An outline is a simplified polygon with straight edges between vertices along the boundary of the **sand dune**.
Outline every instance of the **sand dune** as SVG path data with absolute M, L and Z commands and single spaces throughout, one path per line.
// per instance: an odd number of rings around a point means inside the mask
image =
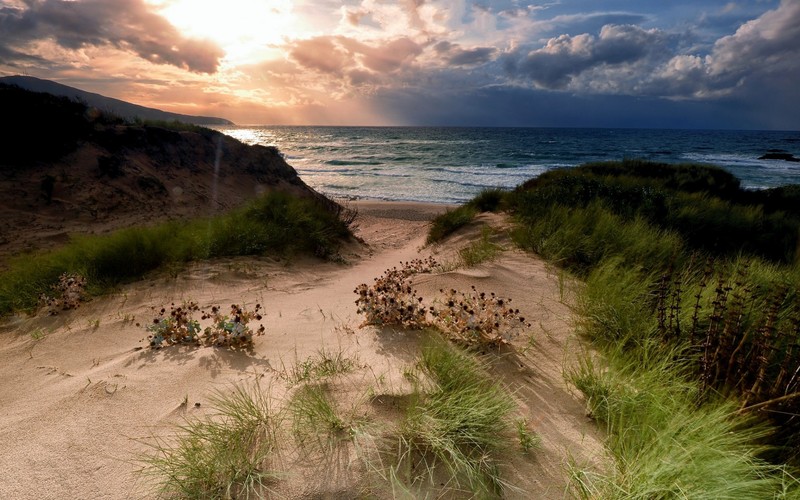
M 359 367 L 352 374 L 331 382 L 345 404 L 362 404 L 355 410 L 368 415 L 383 411 L 374 401 L 404 392 L 403 370 L 417 356 L 418 333 L 357 327 L 363 321 L 356 313 L 354 287 L 381 274 L 385 269 L 416 257 L 433 255 L 442 262 L 453 258 L 456 250 L 479 233 L 480 223 L 499 227 L 506 223 L 498 216 L 486 215 L 439 246 L 422 248 L 428 220 L 444 207 L 414 204 L 360 202 L 357 233 L 365 243 L 343 249 L 344 264 L 299 258 L 287 262 L 264 258 L 238 258 L 195 264 L 177 275 L 159 274 L 57 316 L 13 317 L 0 322 L 4 342 L 0 347 L 0 425 L 1 467 L 0 498 L 142 498 L 151 494 L 151 484 L 135 474 L 137 455 L 147 451 L 147 437 L 170 434 L 185 418 L 210 413 L 209 398 L 217 391 L 229 390 L 233 384 L 254 384 L 270 389 L 278 406 L 292 389 L 286 379 L 288 368 L 325 348 L 352 357 Z M 424 297 L 441 288 L 478 288 L 514 298 L 516 305 L 534 326 L 502 353 L 487 355 L 493 373 L 515 393 L 530 428 L 542 437 L 542 449 L 511 459 L 504 476 L 520 489 L 508 492 L 511 498 L 563 498 L 567 481 L 565 466 L 570 458 L 580 463 L 598 463 L 603 452 L 596 427 L 585 415 L 583 403 L 566 387 L 561 371 L 580 348 L 571 324 L 572 316 L 557 276 L 543 262 L 508 247 L 496 261 L 473 268 L 416 276 L 415 284 Z M 146 347 L 144 328 L 135 324 L 153 321 L 150 307 L 195 300 L 201 305 L 240 303 L 265 305 L 267 334 L 257 339 L 252 353 L 209 348 L 170 347 L 155 351 Z M 353 449 L 336 466 L 308 463 L 289 450 L 283 455 L 286 478 L 276 487 L 278 496 L 290 498 L 349 498 L 364 479 Z

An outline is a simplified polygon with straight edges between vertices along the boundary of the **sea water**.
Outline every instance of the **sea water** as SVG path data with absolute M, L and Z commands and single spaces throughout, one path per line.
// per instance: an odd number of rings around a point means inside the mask
M 800 132 L 624 129 L 379 127 L 245 126 L 214 127 L 246 143 L 277 147 L 287 161 L 311 187 L 332 197 L 453 203 L 465 202 L 485 188 L 511 188 L 550 169 L 575 166 L 588 162 L 618 160 L 634 158 L 673 163 L 690 162 L 717 165 L 736 175 L 744 188 L 757 189 L 800 183 L 800 163 L 781 160 L 758 160 L 766 152 L 785 152 L 800 157 Z

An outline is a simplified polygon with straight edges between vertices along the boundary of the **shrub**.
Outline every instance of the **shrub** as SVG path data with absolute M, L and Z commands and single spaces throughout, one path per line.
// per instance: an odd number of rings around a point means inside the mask
M 361 284 L 353 292 L 360 296 L 355 302 L 358 307 L 358 313 L 366 315 L 366 320 L 361 326 L 371 325 L 380 326 L 394 325 L 418 329 L 433 327 L 451 340 L 460 344 L 496 347 L 508 341 L 522 328 L 531 326 L 520 315 L 519 310 L 511 308 L 509 299 L 477 291 L 473 285 L 471 292 L 463 293 L 453 289 L 448 291 L 440 290 L 441 298 L 436 298 L 431 305 L 427 305 L 410 284 L 409 278 L 419 272 L 430 272 L 437 262 L 430 258 L 424 261 L 416 260 L 388 270 L 371 285 Z
M 485 189 L 468 202 L 467 205 L 474 208 L 480 212 L 495 212 L 503 206 L 505 196 L 507 192 L 501 189 Z
M 234 348 L 251 346 L 253 342 L 253 337 L 264 335 L 265 327 L 261 324 L 258 329 L 254 331 L 247 325 L 252 319 L 261 320 L 262 316 L 260 313 L 261 305 L 257 303 L 253 310 L 249 311 L 233 303 L 230 309 L 230 315 L 223 315 L 217 306 L 211 307 L 211 312 L 203 315 L 203 319 L 212 319 L 212 325 L 204 328 L 204 344 L 219 347 L 229 347 Z

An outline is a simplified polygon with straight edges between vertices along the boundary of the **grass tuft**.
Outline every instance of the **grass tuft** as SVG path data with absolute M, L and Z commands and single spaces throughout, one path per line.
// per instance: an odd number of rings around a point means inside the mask
M 334 352 L 327 350 L 323 347 L 314 355 L 301 362 L 294 364 L 287 375 L 288 383 L 295 384 L 306 382 L 311 382 L 351 372 L 358 366 L 357 358 L 345 356 L 341 350 Z
M 427 237 L 426 244 L 432 244 L 442 240 L 462 227 L 471 222 L 478 213 L 477 209 L 467 205 L 464 205 L 452 210 L 448 210 L 444 213 L 438 216 L 433 220 Z
M 456 491 L 466 488 L 478 497 L 501 497 L 504 486 L 500 473 L 499 452 L 512 442 L 507 433 L 512 424 L 509 416 L 516 406 L 509 393 L 489 377 L 474 359 L 463 351 L 448 344 L 443 340 L 433 340 L 424 349 L 418 367 L 417 388 L 412 402 L 407 409 L 397 442 L 398 464 L 394 472 L 404 483 L 411 486 L 433 480 L 441 466 L 447 473 L 447 487 Z
M 269 397 L 256 386 L 252 391 L 238 387 L 230 394 L 219 394 L 211 401 L 217 413 L 206 419 L 191 420 L 181 427 L 174 440 L 156 439 L 152 445 L 153 453 L 143 458 L 145 465 L 142 473 L 155 478 L 158 483 L 158 496 L 164 498 L 262 498 L 269 490 L 270 484 L 278 478 L 278 472 L 270 467 L 276 447 L 276 431 L 277 421 L 271 410 Z
M 485 225 L 481 230 L 481 238 L 458 251 L 459 259 L 464 266 L 469 267 L 473 267 L 481 263 L 494 260 L 502 250 L 501 246 L 491 241 L 492 229 Z
M 357 424 L 353 419 L 348 419 L 341 415 L 339 410 L 329 394 L 325 384 L 307 384 L 302 386 L 296 391 L 291 400 L 289 406 L 292 416 L 292 431 L 301 447 L 325 451 L 332 450 L 339 444 L 351 439 L 354 435 Z

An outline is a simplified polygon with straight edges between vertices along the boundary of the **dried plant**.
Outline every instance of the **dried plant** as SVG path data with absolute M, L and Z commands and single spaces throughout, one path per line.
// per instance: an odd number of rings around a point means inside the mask
M 147 331 L 151 333 L 148 337 L 150 347 L 159 349 L 163 345 L 188 344 L 199 344 L 201 328 L 199 322 L 192 318 L 193 314 L 200 310 L 196 302 L 188 302 L 176 307 L 173 302 L 168 310 L 162 307 L 157 313 L 151 324 L 146 327 Z
M 470 292 L 465 293 L 452 289 L 448 291 L 440 290 L 441 297 L 436 298 L 431 305 L 426 306 L 425 301 L 410 284 L 409 278 L 415 274 L 430 271 L 437 265 L 433 258 L 423 260 L 414 260 L 389 269 L 376 279 L 374 285 L 361 284 L 354 291 L 359 297 L 355 302 L 358 307 L 358 313 L 366 315 L 366 319 L 361 326 L 371 325 L 378 326 L 394 325 L 410 328 L 434 327 L 454 342 L 469 345 L 496 346 L 506 343 L 524 328 L 530 326 L 520 314 L 520 310 L 511 307 L 511 299 L 499 297 L 493 293 L 480 292 L 473 286 Z
M 265 332 L 265 328 L 262 323 L 254 332 L 247 324 L 254 319 L 260 321 L 263 317 L 260 313 L 261 305 L 257 303 L 253 310 L 249 311 L 238 305 L 232 303 L 229 315 L 223 315 L 218 306 L 213 306 L 210 313 L 203 313 L 202 319 L 212 319 L 212 325 L 204 329 L 203 343 L 210 346 L 229 347 L 248 347 L 252 345 L 254 336 L 262 336 Z
M 432 257 L 424 260 L 417 259 L 407 262 L 401 262 L 400 268 L 394 267 L 385 271 L 382 276 L 375 278 L 373 285 L 359 284 L 354 291 L 359 297 L 356 301 L 358 308 L 358 313 L 365 315 L 366 321 L 360 326 L 373 325 L 377 326 L 390 325 L 398 325 L 411 328 L 421 328 L 427 325 L 426 312 L 422 297 L 417 296 L 417 291 L 413 289 L 408 280 L 414 274 L 430 272 L 438 264 Z
M 518 334 L 521 329 L 530 326 L 520 314 L 519 309 L 514 309 L 511 305 L 512 299 L 500 297 L 493 293 L 478 292 L 474 285 L 469 292 L 465 293 L 452 289 L 447 291 L 440 289 L 443 299 L 438 299 L 430 310 L 433 318 L 431 324 L 443 332 L 452 340 L 464 344 L 497 346 L 506 342 Z
M 51 297 L 45 294 L 41 294 L 39 298 L 40 305 L 47 308 L 49 314 L 56 315 L 60 311 L 74 309 L 78 308 L 85 298 L 86 292 L 86 278 L 78 274 L 72 273 L 62 273 L 59 277 L 58 282 L 52 285 L 51 289 L 55 292 L 55 296 Z
M 229 315 L 222 314 L 219 306 L 212 306 L 209 313 L 200 309 L 196 302 L 187 302 L 179 306 L 172 304 L 168 310 L 162 307 L 146 330 L 151 333 L 148 337 L 150 347 L 155 348 L 177 344 L 210 346 L 236 348 L 251 347 L 253 343 L 253 337 L 263 335 L 266 327 L 262 324 L 254 331 L 248 324 L 252 320 L 260 321 L 263 317 L 261 313 L 261 305 L 257 304 L 252 311 L 232 303 Z M 200 322 L 193 317 L 198 311 L 201 315 L 201 320 L 211 320 L 211 324 L 203 329 Z
M 714 263 L 710 261 L 693 286 L 684 287 L 680 278 L 675 278 L 671 271 L 662 276 L 657 286 L 655 313 L 659 332 L 664 340 L 680 339 L 687 340 L 696 364 L 703 394 L 714 392 L 740 395 L 743 408 L 769 406 L 788 415 L 800 414 L 800 400 L 798 375 L 800 371 L 800 308 L 794 288 L 784 285 L 777 285 L 771 290 L 765 290 L 754 285 L 750 275 L 750 264 L 745 262 L 729 273 L 714 269 Z M 681 304 L 691 304 L 691 327 L 685 332 L 680 331 Z M 713 290 L 708 288 L 713 281 L 717 282 Z

